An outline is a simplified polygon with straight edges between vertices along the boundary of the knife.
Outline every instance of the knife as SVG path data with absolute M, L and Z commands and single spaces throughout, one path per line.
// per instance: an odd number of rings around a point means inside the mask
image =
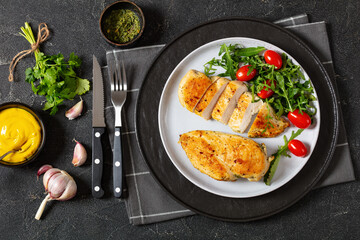
M 103 164 L 104 159 L 103 156 L 103 149 L 101 140 L 106 128 L 105 120 L 104 115 L 104 89 L 101 68 L 95 56 L 93 54 L 93 113 L 92 146 L 92 195 L 96 198 L 100 198 L 104 195 L 104 191 L 101 185 L 102 180 Z

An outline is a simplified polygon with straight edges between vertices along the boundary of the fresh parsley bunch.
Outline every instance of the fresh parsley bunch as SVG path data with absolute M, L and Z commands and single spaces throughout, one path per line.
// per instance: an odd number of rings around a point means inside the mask
M 54 115 L 58 110 L 58 105 L 62 104 L 65 99 L 72 100 L 77 95 L 81 95 L 90 90 L 90 84 L 88 80 L 80 78 L 76 75 L 75 69 L 81 67 L 81 59 L 73 53 L 71 53 L 68 61 L 65 61 L 64 56 L 60 53 L 56 55 L 48 56 L 41 52 L 37 48 L 34 52 L 36 63 L 34 67 L 27 68 L 25 72 L 26 76 L 25 80 L 31 84 L 33 92 L 38 95 L 42 95 L 46 97 L 46 101 L 43 110 L 47 110 L 51 109 L 50 115 Z M 31 28 L 29 24 L 25 22 L 25 27 L 21 27 L 22 33 L 19 33 L 26 38 L 31 44 L 35 44 L 35 39 Z

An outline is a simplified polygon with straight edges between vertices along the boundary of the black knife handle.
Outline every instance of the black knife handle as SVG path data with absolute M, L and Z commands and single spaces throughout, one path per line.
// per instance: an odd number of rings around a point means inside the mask
M 122 135 L 121 127 L 115 127 L 114 138 L 113 162 L 113 183 L 114 195 L 115 197 L 120 198 L 122 194 L 122 182 L 123 178 L 122 171 L 122 164 L 123 166 L 122 159 L 122 143 L 121 139 Z
M 97 198 L 101 198 L 104 194 L 104 191 L 101 185 L 102 180 L 103 164 L 104 160 L 103 153 L 102 140 L 101 142 L 102 137 L 105 132 L 105 128 L 99 127 L 94 127 L 92 133 L 92 187 L 92 193 L 93 197 Z

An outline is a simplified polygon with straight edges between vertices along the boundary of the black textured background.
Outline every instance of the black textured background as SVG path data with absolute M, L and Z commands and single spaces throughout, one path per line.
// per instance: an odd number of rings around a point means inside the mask
M 98 27 L 98 21 L 102 8 L 113 1 L 66 0 L 58 1 L 39 0 L 35 1 L 10 1 L 0 0 L 0 103 L 10 101 L 19 101 L 31 105 L 41 113 L 47 128 L 47 140 L 45 148 L 38 160 L 32 164 L 23 168 L 8 168 L 0 167 L 0 239 L 7 239 L 178 239 L 187 238 L 212 239 L 357 239 L 360 232 L 359 208 L 360 190 L 359 181 L 313 190 L 297 203 L 285 211 L 265 220 L 242 224 L 221 222 L 200 216 L 194 216 L 168 222 L 136 227 L 129 225 L 124 203 L 111 196 L 110 165 L 104 166 L 108 192 L 102 200 L 92 198 L 90 190 L 91 180 L 91 167 L 89 162 L 81 168 L 73 168 L 71 162 L 74 147 L 73 138 L 84 143 L 90 157 L 91 151 L 91 113 L 92 101 L 91 92 L 82 98 L 86 101 L 83 117 L 69 122 L 64 116 L 64 112 L 76 101 L 66 103 L 55 117 L 51 117 L 46 113 L 40 111 L 43 98 L 34 96 L 29 85 L 24 82 L 24 70 L 35 63 L 33 57 L 28 57 L 19 64 L 15 73 L 16 83 L 7 82 L 9 62 L 18 51 L 29 48 L 27 41 L 18 34 L 25 21 L 30 22 L 35 29 L 40 22 L 46 22 L 51 30 L 51 37 L 42 45 L 41 50 L 48 54 L 56 54 L 60 52 L 67 56 L 73 51 L 83 59 L 83 64 L 79 72 L 80 76 L 91 79 L 92 53 L 97 56 L 101 64 L 105 64 L 105 51 L 113 48 L 101 38 Z M 299 0 L 279 1 L 264 0 L 242 1 L 212 1 L 208 0 L 188 1 L 134 1 L 144 10 L 146 25 L 143 37 L 138 41 L 137 46 L 167 43 L 182 32 L 204 21 L 231 16 L 255 17 L 271 21 L 303 13 L 308 13 L 311 21 L 326 21 L 327 23 L 343 113 L 356 175 L 358 178 L 360 171 L 359 157 L 360 149 L 359 99 L 358 90 L 360 86 L 359 49 L 360 37 L 358 25 L 360 21 L 359 12 L 360 2 L 356 0 L 342 1 L 303 1 Z M 35 221 L 34 216 L 43 196 L 43 187 L 41 182 L 36 181 L 36 170 L 45 162 L 66 170 L 75 177 L 79 188 L 76 198 L 67 202 L 49 202 L 42 221 Z

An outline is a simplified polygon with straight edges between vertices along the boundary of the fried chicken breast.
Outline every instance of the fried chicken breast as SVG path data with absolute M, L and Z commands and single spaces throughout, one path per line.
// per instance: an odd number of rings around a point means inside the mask
M 194 167 L 203 173 L 217 180 L 224 181 L 233 181 L 239 178 L 246 178 L 250 181 L 259 181 L 267 171 L 269 167 L 270 161 L 272 161 L 273 157 L 269 158 L 267 156 L 266 146 L 263 144 L 259 144 L 252 140 L 236 135 L 219 132 L 215 131 L 195 130 L 180 135 L 179 142 Z

